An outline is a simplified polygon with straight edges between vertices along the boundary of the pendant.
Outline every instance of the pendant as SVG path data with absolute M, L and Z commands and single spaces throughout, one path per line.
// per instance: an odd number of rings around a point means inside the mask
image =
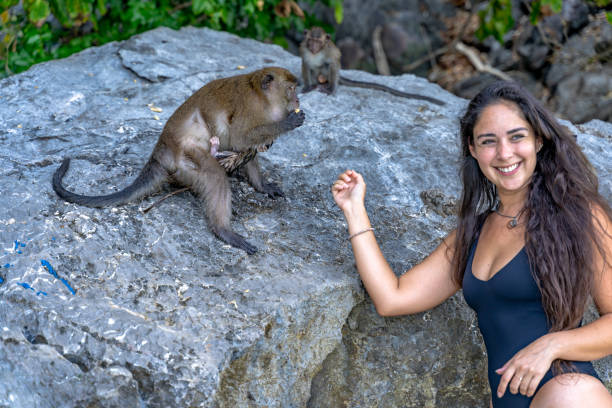
M 510 230 L 511 229 L 515 228 L 518 224 L 518 222 L 516 218 L 512 218 L 508 223 L 507 226 Z

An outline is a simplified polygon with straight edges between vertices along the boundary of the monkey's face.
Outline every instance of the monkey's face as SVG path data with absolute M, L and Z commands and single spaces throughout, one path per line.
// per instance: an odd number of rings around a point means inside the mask
M 287 70 L 282 68 L 271 67 L 260 70 L 262 78 L 261 83 L 261 88 L 268 102 L 268 106 L 272 108 L 270 111 L 272 120 L 276 121 L 287 116 L 291 112 L 299 108 L 299 100 L 297 94 L 297 88 L 298 82 L 296 77 Z
M 313 37 L 309 36 L 306 41 L 306 43 L 307 47 L 312 54 L 316 54 L 320 52 L 324 47 L 326 42 L 325 37 Z
M 285 86 L 285 96 L 287 103 L 287 112 L 294 111 L 299 108 L 299 100 L 297 94 L 297 82 L 287 80 Z
M 325 46 L 331 37 L 320 27 L 315 26 L 310 29 L 304 31 L 305 44 L 307 49 L 313 54 L 319 53 Z

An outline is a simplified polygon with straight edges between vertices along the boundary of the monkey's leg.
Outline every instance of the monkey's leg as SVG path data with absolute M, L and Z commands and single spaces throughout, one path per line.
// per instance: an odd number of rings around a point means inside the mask
M 190 187 L 204 203 L 208 220 L 212 231 L 221 240 L 234 247 L 245 250 L 249 254 L 254 254 L 258 249 L 248 242 L 241 236 L 233 231 L 230 226 L 231 210 L 231 192 L 229 180 L 223 168 L 204 149 L 195 147 L 185 151 L 185 164 L 178 167 L 177 171 L 174 175 L 178 182 Z
M 263 181 L 263 177 L 261 173 L 257 158 L 255 157 L 247 163 L 246 163 L 244 167 L 244 171 L 250 183 L 255 189 L 255 190 L 266 194 L 270 197 L 274 199 L 277 197 L 283 197 L 285 196 L 283 192 L 277 184 L 273 183 L 267 183 Z
M 319 85 L 318 89 L 322 92 L 331 95 L 335 92 L 339 81 L 338 68 L 333 64 L 327 64 L 324 71 L 323 79 L 328 79 L 325 81 L 319 81 Z
M 317 85 L 312 73 L 308 67 L 303 58 L 302 63 L 302 77 L 304 82 L 301 92 L 305 93 L 309 92 L 315 89 Z

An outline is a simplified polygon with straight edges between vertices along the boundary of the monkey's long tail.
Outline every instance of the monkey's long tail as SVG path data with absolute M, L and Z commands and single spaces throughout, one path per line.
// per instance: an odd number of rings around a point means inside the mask
M 142 197 L 158 189 L 167 178 L 167 172 L 156 159 L 151 158 L 145 165 L 135 180 L 128 186 L 122 190 L 108 195 L 94 196 L 79 195 L 65 189 L 62 184 L 62 180 L 69 167 L 70 159 L 66 158 L 55 172 L 52 179 L 52 187 L 59 197 L 69 202 L 90 207 L 100 207 L 124 204 L 137 198 Z
M 418 94 L 408 93 L 394 89 L 378 83 L 359 81 L 349 79 L 345 77 L 339 77 L 339 83 L 343 85 L 356 87 L 367 88 L 371 88 L 376 89 L 387 92 L 397 96 L 413 99 L 424 100 L 429 102 L 441 106 L 446 104 L 444 102 L 434 98 Z

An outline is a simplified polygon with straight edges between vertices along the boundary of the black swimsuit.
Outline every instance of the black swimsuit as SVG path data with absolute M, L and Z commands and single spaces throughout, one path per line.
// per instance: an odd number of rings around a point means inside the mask
M 463 282 L 463 294 L 467 303 L 477 314 L 479 327 L 486 345 L 488 360 L 488 375 L 492 396 L 492 400 L 494 408 L 528 408 L 532 399 L 520 394 L 511 394 L 508 387 L 502 399 L 497 398 L 497 390 L 501 377 L 495 370 L 500 368 L 520 350 L 538 338 L 548 333 L 550 328 L 541 302 L 541 294 L 531 274 L 527 253 L 524 248 L 508 263 L 487 281 L 483 281 L 475 277 L 472 272 L 472 264 L 478 240 L 471 247 Z M 587 374 L 599 378 L 590 362 L 573 362 L 577 372 Z M 538 391 L 553 375 L 550 368 L 538 386 Z

